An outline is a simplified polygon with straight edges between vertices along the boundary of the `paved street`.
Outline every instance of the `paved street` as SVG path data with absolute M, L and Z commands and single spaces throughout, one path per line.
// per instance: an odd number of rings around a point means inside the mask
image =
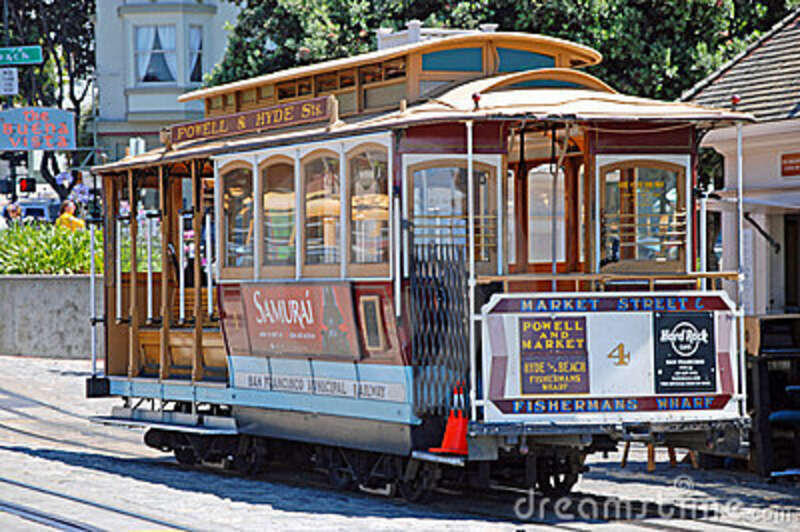
M 371 529 L 391 530 L 454 529 L 543 530 L 555 527 L 573 530 L 596 529 L 731 530 L 736 528 L 781 530 L 800 529 L 800 488 L 789 483 L 767 484 L 742 471 L 694 472 L 685 464 L 670 469 L 665 455 L 660 455 L 656 474 L 646 474 L 644 449 L 634 447 L 628 469 L 619 469 L 619 453 L 591 459 L 591 469 L 578 484 L 572 506 L 551 507 L 539 515 L 536 499 L 529 523 L 515 517 L 514 505 L 524 515 L 530 504 L 518 495 L 465 500 L 457 495 L 438 494 L 431 504 L 407 505 L 401 501 L 316 487 L 322 478 L 289 480 L 267 474 L 264 479 L 252 480 L 209 470 L 188 470 L 176 465 L 172 458 L 144 447 L 140 431 L 92 425 L 86 416 L 108 413 L 117 400 L 85 400 L 83 394 L 89 362 L 0 357 L 0 457 L 4 466 L 0 472 L 0 530 L 44 530 L 49 528 L 3 510 L 3 503 L 36 510 L 102 529 L 129 530 L 179 528 L 213 530 L 252 530 L 269 528 L 335 530 Z M 638 502 L 630 519 L 607 521 L 601 507 L 609 497 Z M 698 513 L 702 520 L 680 519 L 680 509 L 715 510 Z

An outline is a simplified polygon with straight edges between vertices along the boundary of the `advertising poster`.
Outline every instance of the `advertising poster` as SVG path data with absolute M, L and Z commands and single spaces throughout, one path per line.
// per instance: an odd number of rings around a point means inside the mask
M 519 322 L 520 354 L 522 394 L 540 394 L 585 393 L 589 392 L 589 380 L 586 325 L 586 317 L 520 317 Z
M 222 307 L 223 311 L 222 322 L 227 343 L 230 350 L 233 354 L 241 354 L 245 355 L 250 353 L 250 346 L 248 340 L 244 310 L 241 295 L 241 289 L 238 287 L 222 287 L 220 291 Z
M 360 354 L 350 289 L 348 285 L 323 285 L 299 284 L 288 286 L 253 284 L 241 286 L 243 296 L 248 330 L 253 353 L 264 355 L 316 355 L 346 358 L 351 360 L 358 359 Z
M 691 313 L 667 314 L 655 313 L 654 318 L 655 360 L 655 391 L 659 394 L 699 392 L 712 392 L 716 390 L 715 347 L 713 313 Z

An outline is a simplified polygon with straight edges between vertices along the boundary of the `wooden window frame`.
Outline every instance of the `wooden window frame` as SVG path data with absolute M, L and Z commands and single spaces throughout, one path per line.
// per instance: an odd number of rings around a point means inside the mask
M 676 213 L 683 212 L 686 217 L 684 243 L 679 249 L 679 256 L 677 260 L 660 261 L 633 259 L 621 259 L 614 263 L 607 264 L 599 269 L 603 272 L 618 272 L 623 273 L 634 272 L 638 273 L 679 272 L 686 272 L 686 256 L 691 237 L 688 221 L 690 214 L 685 190 L 687 176 L 685 167 L 677 163 L 644 157 L 611 162 L 598 167 L 598 177 L 600 201 L 600 211 L 597 216 L 596 223 L 601 224 L 606 198 L 605 185 L 606 175 L 611 172 L 643 167 L 648 168 L 654 168 L 677 173 L 677 179 L 676 188 L 678 196 L 676 200 Z M 638 215 L 638 205 L 634 205 L 635 211 Z M 602 240 L 594 246 L 602 246 Z
M 367 277 L 385 278 L 391 275 L 392 254 L 396 252 L 393 248 L 392 235 L 392 211 L 391 198 L 392 176 L 388 175 L 389 167 L 389 149 L 383 144 L 372 142 L 367 142 L 357 145 L 345 153 L 345 169 L 348 173 L 345 177 L 346 190 L 345 195 L 347 214 L 346 219 L 344 260 L 346 260 L 346 268 L 347 276 L 356 278 Z M 351 262 L 350 258 L 352 231 L 352 204 L 351 185 L 349 173 L 351 159 L 363 152 L 380 150 L 386 155 L 387 167 L 387 187 L 386 194 L 389 199 L 389 217 L 387 221 L 389 230 L 388 242 L 389 248 L 388 260 L 383 263 L 372 263 L 364 264 Z
M 497 219 L 496 227 L 495 246 L 490 249 L 488 261 L 475 261 L 475 267 L 476 273 L 490 275 L 497 273 L 498 248 L 501 235 L 501 225 L 502 213 L 497 212 L 496 184 L 497 174 L 497 169 L 494 165 L 474 160 L 473 165 L 473 171 L 488 171 L 490 183 L 488 187 L 489 195 L 488 205 L 490 206 L 490 213 L 493 212 Z M 459 167 L 466 171 L 468 166 L 466 155 L 461 158 L 435 158 L 408 165 L 406 170 L 407 174 L 407 181 L 408 215 L 410 219 L 414 217 L 414 175 L 417 171 L 435 168 Z
M 305 165 L 317 158 L 327 156 L 335 158 L 339 167 L 339 185 L 341 190 L 342 182 L 342 171 L 340 154 L 329 147 L 319 147 L 304 155 L 300 160 L 301 210 L 299 214 L 298 225 L 303 231 L 301 257 L 301 278 L 307 279 L 324 278 L 341 278 L 341 261 L 346 260 L 344 256 L 346 250 L 340 249 L 340 261 L 332 264 L 306 264 L 306 258 L 307 238 L 305 234 L 307 204 L 306 199 L 306 184 Z M 340 205 L 340 215 L 339 220 L 341 220 L 341 210 L 344 206 Z M 346 227 L 340 227 L 340 231 L 346 231 Z M 338 246 L 341 241 L 341 232 L 340 236 Z
M 283 154 L 276 154 L 268 157 L 259 163 L 257 167 L 260 176 L 257 193 L 257 208 L 264 212 L 263 198 L 265 187 L 264 171 L 271 166 L 278 164 L 287 164 L 291 166 L 294 179 L 295 160 L 291 157 Z M 296 255 L 294 260 L 289 265 L 271 265 L 265 264 L 266 259 L 262 256 L 261 267 L 259 273 L 259 278 L 279 278 L 294 279 L 295 275 L 296 262 Z M 297 236 L 296 232 L 300 226 L 298 223 L 299 219 L 299 213 L 295 212 L 294 218 L 295 224 L 295 255 L 299 252 L 297 244 Z M 264 241 L 262 245 L 262 253 L 266 253 L 266 238 L 262 228 L 262 237 Z M 294 186 L 296 180 L 293 179 L 292 185 Z M 299 193 L 295 189 L 295 194 Z
M 220 272 L 223 279 L 253 279 L 254 266 L 244 267 L 231 267 L 226 265 L 225 261 L 227 254 L 227 227 L 225 223 L 226 219 L 224 203 L 225 185 L 225 178 L 228 173 L 235 170 L 243 169 L 248 170 L 251 174 L 251 183 L 255 177 L 252 163 L 249 161 L 238 159 L 226 163 L 219 168 L 218 173 L 220 180 L 220 210 L 220 255 L 218 259 L 220 262 Z M 257 198 L 253 198 L 253 206 L 252 223 L 256 224 L 256 209 L 259 208 Z M 253 238 L 255 238 L 255 226 L 253 229 Z M 255 256 L 253 256 L 253 264 L 255 264 Z

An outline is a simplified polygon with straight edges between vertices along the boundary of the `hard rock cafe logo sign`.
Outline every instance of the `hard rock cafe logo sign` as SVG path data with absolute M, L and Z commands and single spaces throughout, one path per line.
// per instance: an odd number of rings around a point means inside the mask
M 669 342 L 674 352 L 679 355 L 685 357 L 689 357 L 695 354 L 701 344 L 709 344 L 709 333 L 707 329 L 698 330 L 696 326 L 690 322 L 686 321 L 681 321 L 673 326 L 672 329 L 661 329 L 659 340 L 663 343 Z

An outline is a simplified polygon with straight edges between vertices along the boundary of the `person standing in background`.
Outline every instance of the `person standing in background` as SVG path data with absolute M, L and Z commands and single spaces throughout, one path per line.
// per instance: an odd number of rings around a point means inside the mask
M 56 227 L 63 227 L 72 231 L 81 230 L 85 228 L 85 222 L 74 215 L 76 208 L 75 203 L 71 200 L 65 200 L 62 204 L 60 210 L 60 214 L 55 223 Z

